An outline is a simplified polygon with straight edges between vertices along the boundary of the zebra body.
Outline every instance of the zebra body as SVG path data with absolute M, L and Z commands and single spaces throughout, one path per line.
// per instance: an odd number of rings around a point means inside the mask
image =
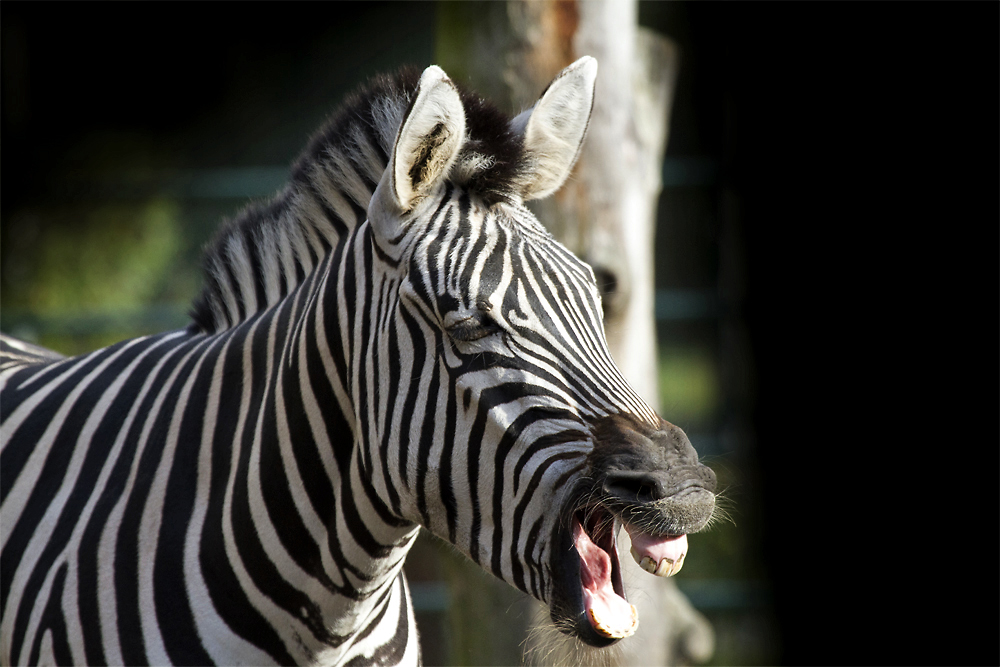
M 421 525 L 450 542 L 487 570 L 550 605 L 556 625 L 594 646 L 609 645 L 632 630 L 618 628 L 625 604 L 613 541 L 622 522 L 654 557 L 709 521 L 715 480 L 677 428 L 661 421 L 621 378 L 604 344 L 599 297 L 591 270 L 551 238 L 522 203 L 557 190 L 571 170 L 589 119 L 597 63 L 587 57 L 563 71 L 532 109 L 511 120 L 456 86 L 437 68 L 378 80 L 351 101 L 313 141 L 293 170 L 292 182 L 270 203 L 248 209 L 223 230 L 206 256 L 206 284 L 188 329 L 124 342 L 71 360 L 5 339 L 0 370 L 2 527 L 0 653 L 3 663 L 228 664 L 413 664 L 419 662 L 417 635 L 402 565 Z

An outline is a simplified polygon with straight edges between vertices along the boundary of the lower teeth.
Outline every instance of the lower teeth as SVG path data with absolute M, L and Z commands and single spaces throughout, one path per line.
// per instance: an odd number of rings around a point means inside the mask
M 590 609 L 590 615 L 593 621 L 593 625 L 599 634 L 611 638 L 624 638 L 634 634 L 638 625 L 638 611 L 634 605 L 630 605 L 631 613 L 630 625 L 625 628 L 613 628 L 605 624 L 598 616 L 594 609 Z

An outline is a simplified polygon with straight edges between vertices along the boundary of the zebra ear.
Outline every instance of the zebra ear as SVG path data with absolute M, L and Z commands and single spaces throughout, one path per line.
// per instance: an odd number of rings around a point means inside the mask
M 388 192 L 377 192 L 376 196 L 391 196 L 393 208 L 402 214 L 409 211 L 445 178 L 465 140 L 465 112 L 458 91 L 442 69 L 432 65 L 423 72 L 413 101 L 399 129 L 392 152 L 390 163 L 379 187 L 381 191 L 388 176 Z
M 585 56 L 563 70 L 551 83 L 534 106 L 520 114 L 511 121 L 512 130 L 523 135 L 524 145 L 533 169 L 522 192 L 523 200 L 543 198 L 558 190 L 568 177 L 578 157 L 588 126 L 592 109 L 598 65 L 596 59 Z

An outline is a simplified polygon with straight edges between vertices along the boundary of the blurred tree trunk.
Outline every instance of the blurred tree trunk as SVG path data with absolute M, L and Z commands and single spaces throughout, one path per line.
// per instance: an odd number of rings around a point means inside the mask
M 503 3 L 438 3 L 438 63 L 453 77 L 516 113 L 532 105 L 557 72 L 583 55 L 593 55 L 599 62 L 596 99 L 587 139 L 571 180 L 553 197 L 530 205 L 538 217 L 561 242 L 594 267 L 604 300 L 606 330 L 611 353 L 634 388 L 654 407 L 658 403 L 656 341 L 654 315 L 654 230 L 671 103 L 678 64 L 676 48 L 668 39 L 638 27 L 636 0 L 511 0 Z M 628 537 L 623 530 L 619 546 L 631 601 L 639 608 L 640 622 L 636 635 L 620 643 L 621 650 L 604 656 L 610 665 L 671 665 L 706 661 L 715 649 L 712 628 L 670 580 L 653 577 L 642 571 L 630 558 Z M 562 661 L 578 664 L 592 658 L 538 645 L 551 634 L 535 629 L 527 645 L 538 661 L 550 664 Z M 460 658 L 481 664 L 520 658 L 516 656 L 465 655 Z M 495 622 L 480 629 L 491 636 L 498 630 Z M 460 617 L 471 618 L 479 612 L 459 612 Z

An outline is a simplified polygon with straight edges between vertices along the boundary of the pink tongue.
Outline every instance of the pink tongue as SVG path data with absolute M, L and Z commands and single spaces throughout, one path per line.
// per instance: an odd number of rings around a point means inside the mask
M 581 560 L 581 581 L 588 620 L 597 631 L 605 636 L 614 637 L 624 637 L 633 634 L 637 623 L 636 613 L 633 606 L 614 591 L 611 580 L 612 565 L 610 555 L 592 541 L 578 521 L 574 521 L 574 541 Z

